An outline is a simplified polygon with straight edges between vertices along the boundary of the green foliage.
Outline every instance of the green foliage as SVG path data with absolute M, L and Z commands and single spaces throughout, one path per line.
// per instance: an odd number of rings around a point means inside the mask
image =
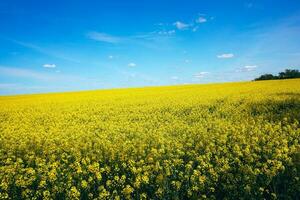
M 266 74 L 262 75 L 259 77 L 255 79 L 255 81 L 264 80 L 270 80 L 283 79 L 300 78 L 300 74 L 299 70 L 290 69 L 286 69 L 285 72 L 281 72 L 277 75 L 279 76 L 275 76 L 271 74 Z
M 10 97 L 0 97 L 0 199 L 299 199 L 300 189 L 300 96 L 299 79 L 277 81 L 200 85 L 114 90 L 38 95 L 29 95 Z

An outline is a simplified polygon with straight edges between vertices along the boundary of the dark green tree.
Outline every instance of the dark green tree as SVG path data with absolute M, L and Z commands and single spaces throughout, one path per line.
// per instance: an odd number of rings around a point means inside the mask
M 299 70 L 296 70 L 286 69 L 285 72 L 280 72 L 278 76 L 280 78 L 278 79 L 283 79 L 296 78 L 300 78 L 300 74 Z
M 266 74 L 262 75 L 259 77 L 254 79 L 255 81 L 264 80 L 268 80 L 283 79 L 300 78 L 300 74 L 299 70 L 293 69 L 287 69 L 283 72 L 280 72 L 277 77 L 275 74 L 275 76 L 271 74 Z
M 262 80 L 272 80 L 277 79 L 277 77 L 271 74 L 266 74 L 262 75 L 259 77 L 255 79 L 255 81 Z

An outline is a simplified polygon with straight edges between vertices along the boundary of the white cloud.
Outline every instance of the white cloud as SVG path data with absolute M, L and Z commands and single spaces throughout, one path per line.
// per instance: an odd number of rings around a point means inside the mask
M 93 40 L 100 41 L 100 42 L 113 43 L 117 43 L 121 42 L 121 38 L 119 37 L 113 36 L 105 33 L 95 32 L 89 32 L 87 35 L 87 37 Z
M 258 67 L 255 65 L 246 65 L 248 66 L 245 66 L 242 68 L 246 71 L 253 71 Z
M 184 30 L 188 28 L 190 25 L 188 24 L 182 23 L 184 22 L 176 21 L 176 22 L 172 24 L 175 26 L 176 26 L 176 28 L 180 30 Z
M 135 67 L 136 65 L 136 64 L 132 62 L 127 65 L 130 67 Z
M 203 17 L 199 17 L 196 21 L 198 23 L 203 23 L 207 22 L 207 19 Z
M 159 31 L 158 34 L 161 35 L 171 35 L 175 34 L 176 31 L 174 30 L 171 30 L 167 31 Z
M 227 53 L 225 54 L 217 55 L 218 58 L 224 59 L 233 58 L 234 56 L 235 55 L 231 53 Z
M 180 78 L 176 76 L 172 76 L 171 79 L 174 80 L 178 80 Z
M 258 67 L 255 65 L 247 65 L 235 71 L 238 72 L 249 72 L 253 71 Z
M 57 66 L 54 64 L 44 64 L 43 67 L 46 68 L 55 68 Z
M 201 72 L 194 74 L 194 77 L 197 78 L 202 78 L 206 75 L 210 73 L 208 72 Z

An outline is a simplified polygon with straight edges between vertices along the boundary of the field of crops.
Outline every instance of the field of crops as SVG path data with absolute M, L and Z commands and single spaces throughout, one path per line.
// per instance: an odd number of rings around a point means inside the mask
M 27 95 L 0 97 L 0 199 L 206 199 L 277 199 L 299 199 L 300 187 L 300 79 L 289 80 L 178 86 L 94 91 L 37 95 Z

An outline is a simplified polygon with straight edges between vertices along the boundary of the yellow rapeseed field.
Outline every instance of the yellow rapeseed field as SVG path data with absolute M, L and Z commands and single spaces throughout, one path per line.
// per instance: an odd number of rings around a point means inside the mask
M 120 89 L 67 93 L 10 96 L 0 97 L 0 199 L 206 199 L 299 199 L 300 189 L 300 79 L 287 80 L 215 84 L 157 87 L 130 89 Z

